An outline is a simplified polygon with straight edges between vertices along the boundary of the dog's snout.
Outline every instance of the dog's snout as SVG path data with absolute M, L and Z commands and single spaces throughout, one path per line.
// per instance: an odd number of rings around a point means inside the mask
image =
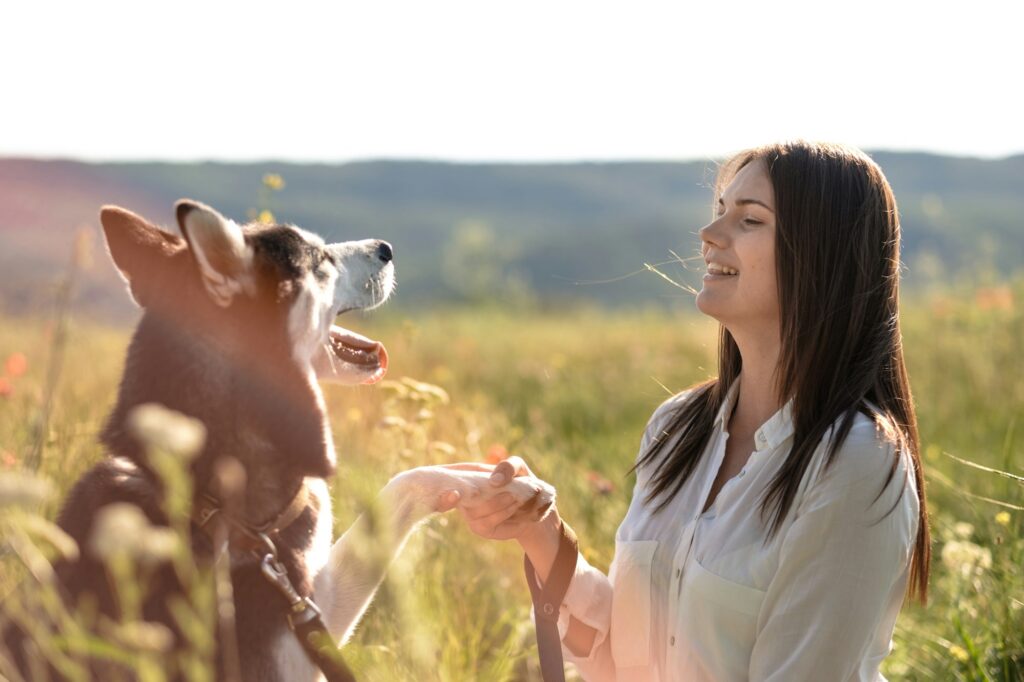
M 393 248 L 388 242 L 379 240 L 376 253 L 378 257 L 382 262 L 387 263 L 393 261 Z

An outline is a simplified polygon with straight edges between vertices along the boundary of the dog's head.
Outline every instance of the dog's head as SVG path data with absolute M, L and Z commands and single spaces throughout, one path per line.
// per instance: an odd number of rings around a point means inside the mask
M 288 337 L 282 340 L 292 360 L 304 373 L 311 370 L 320 378 L 348 383 L 372 383 L 382 378 L 388 365 L 384 345 L 331 324 L 338 315 L 353 310 L 374 308 L 385 302 L 394 288 L 393 251 L 387 242 L 372 239 L 328 244 L 315 235 L 291 225 L 239 225 L 202 203 L 181 199 L 174 208 L 183 239 L 163 231 L 125 209 L 107 206 L 101 210 L 101 220 L 111 256 L 138 304 L 214 337 L 230 349 L 240 353 L 267 346 L 268 336 L 284 330 Z M 280 362 L 282 358 L 264 357 L 265 361 Z
M 317 378 L 352 384 L 376 382 L 387 372 L 387 355 L 382 344 L 333 325 L 335 317 L 347 311 L 377 307 L 387 300 L 395 285 L 392 246 L 378 239 L 327 244 L 317 236 L 291 225 L 236 224 L 206 205 L 182 199 L 174 209 L 182 237 L 165 232 L 123 208 L 103 207 L 100 217 L 111 256 L 144 313 L 130 347 L 118 399 L 102 438 L 113 452 L 141 461 L 141 453 L 127 426 L 130 410 L 139 403 L 156 402 L 204 421 L 210 436 L 196 467 L 200 474 L 219 454 L 231 454 L 251 468 L 284 467 L 310 475 L 328 475 L 334 468 L 334 449 Z

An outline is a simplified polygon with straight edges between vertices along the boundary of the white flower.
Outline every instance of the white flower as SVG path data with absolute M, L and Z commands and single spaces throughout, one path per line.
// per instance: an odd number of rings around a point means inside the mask
M 143 621 L 117 624 L 110 633 L 119 642 L 133 649 L 161 653 L 169 651 L 174 643 L 173 633 L 165 626 L 159 623 Z
M 965 540 L 969 539 L 973 535 L 974 527 L 972 524 L 965 522 L 958 522 L 954 524 L 954 535 L 959 538 Z
M 27 508 L 37 506 L 49 498 L 52 492 L 52 487 L 49 481 L 26 472 L 20 471 L 0 472 L 0 508 L 7 506 Z
M 206 429 L 200 421 L 155 403 L 147 403 L 134 408 L 129 415 L 128 424 L 131 432 L 151 449 L 162 451 L 188 459 L 194 458 L 203 447 L 206 437 Z
M 147 563 L 155 563 L 169 559 L 178 549 L 178 538 L 170 528 L 152 526 L 148 519 L 138 507 L 129 503 L 118 502 L 103 507 L 97 512 L 89 540 L 89 547 L 93 555 L 103 560 L 121 556 L 134 558 Z
M 968 577 L 973 574 L 979 574 L 991 567 L 992 561 L 991 551 L 985 548 L 968 541 L 958 541 L 954 540 L 946 543 L 943 547 L 941 557 L 944 564 L 951 572 L 956 573 L 964 577 Z

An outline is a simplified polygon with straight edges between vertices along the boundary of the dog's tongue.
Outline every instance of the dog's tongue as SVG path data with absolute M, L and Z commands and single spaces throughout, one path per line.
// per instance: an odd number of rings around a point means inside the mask
M 381 380 L 386 373 L 388 366 L 388 356 L 385 346 L 379 342 L 337 326 L 331 326 L 330 335 L 332 348 L 337 358 L 372 373 L 368 378 L 361 383 L 372 384 Z

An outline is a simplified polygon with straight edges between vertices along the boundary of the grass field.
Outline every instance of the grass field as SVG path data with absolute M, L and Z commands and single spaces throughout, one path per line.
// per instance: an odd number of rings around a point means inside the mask
M 627 475 L 648 415 L 668 394 L 714 373 L 714 327 L 694 314 L 578 312 L 511 314 L 487 310 L 455 310 L 406 315 L 396 308 L 348 324 L 387 343 L 391 357 L 390 383 L 375 387 L 325 389 L 342 466 L 333 485 L 337 529 L 347 527 L 359 509 L 393 473 L 420 464 L 492 458 L 506 452 L 522 455 L 535 471 L 558 488 L 561 513 L 576 530 L 589 561 L 605 569 L 612 557 L 614 532 L 628 504 L 633 482 Z M 1024 426 L 1024 281 L 1013 285 L 950 290 L 904 301 L 904 340 L 919 417 L 935 541 L 930 606 L 906 606 L 897 626 L 894 649 L 882 672 L 894 680 L 1020 680 L 1024 674 L 1024 478 L 1020 433 Z M 527 593 L 515 544 L 478 541 L 453 517 L 434 517 L 410 543 L 345 653 L 366 680 L 537 680 Z M 74 321 L 44 443 L 40 471 L 56 488 L 41 512 L 52 519 L 62 496 L 77 477 L 103 454 L 95 437 L 114 398 L 129 332 Z M 35 442 L 53 345 L 51 324 L 41 320 L 0 319 L 0 361 L 7 360 L 0 386 L 0 477 L 23 467 Z M 10 593 L 22 571 L 14 554 L 5 551 L 0 573 L 0 599 Z M 160 680 L 160 666 L 148 666 L 149 679 Z M 447 396 L 414 382 L 442 387 Z

